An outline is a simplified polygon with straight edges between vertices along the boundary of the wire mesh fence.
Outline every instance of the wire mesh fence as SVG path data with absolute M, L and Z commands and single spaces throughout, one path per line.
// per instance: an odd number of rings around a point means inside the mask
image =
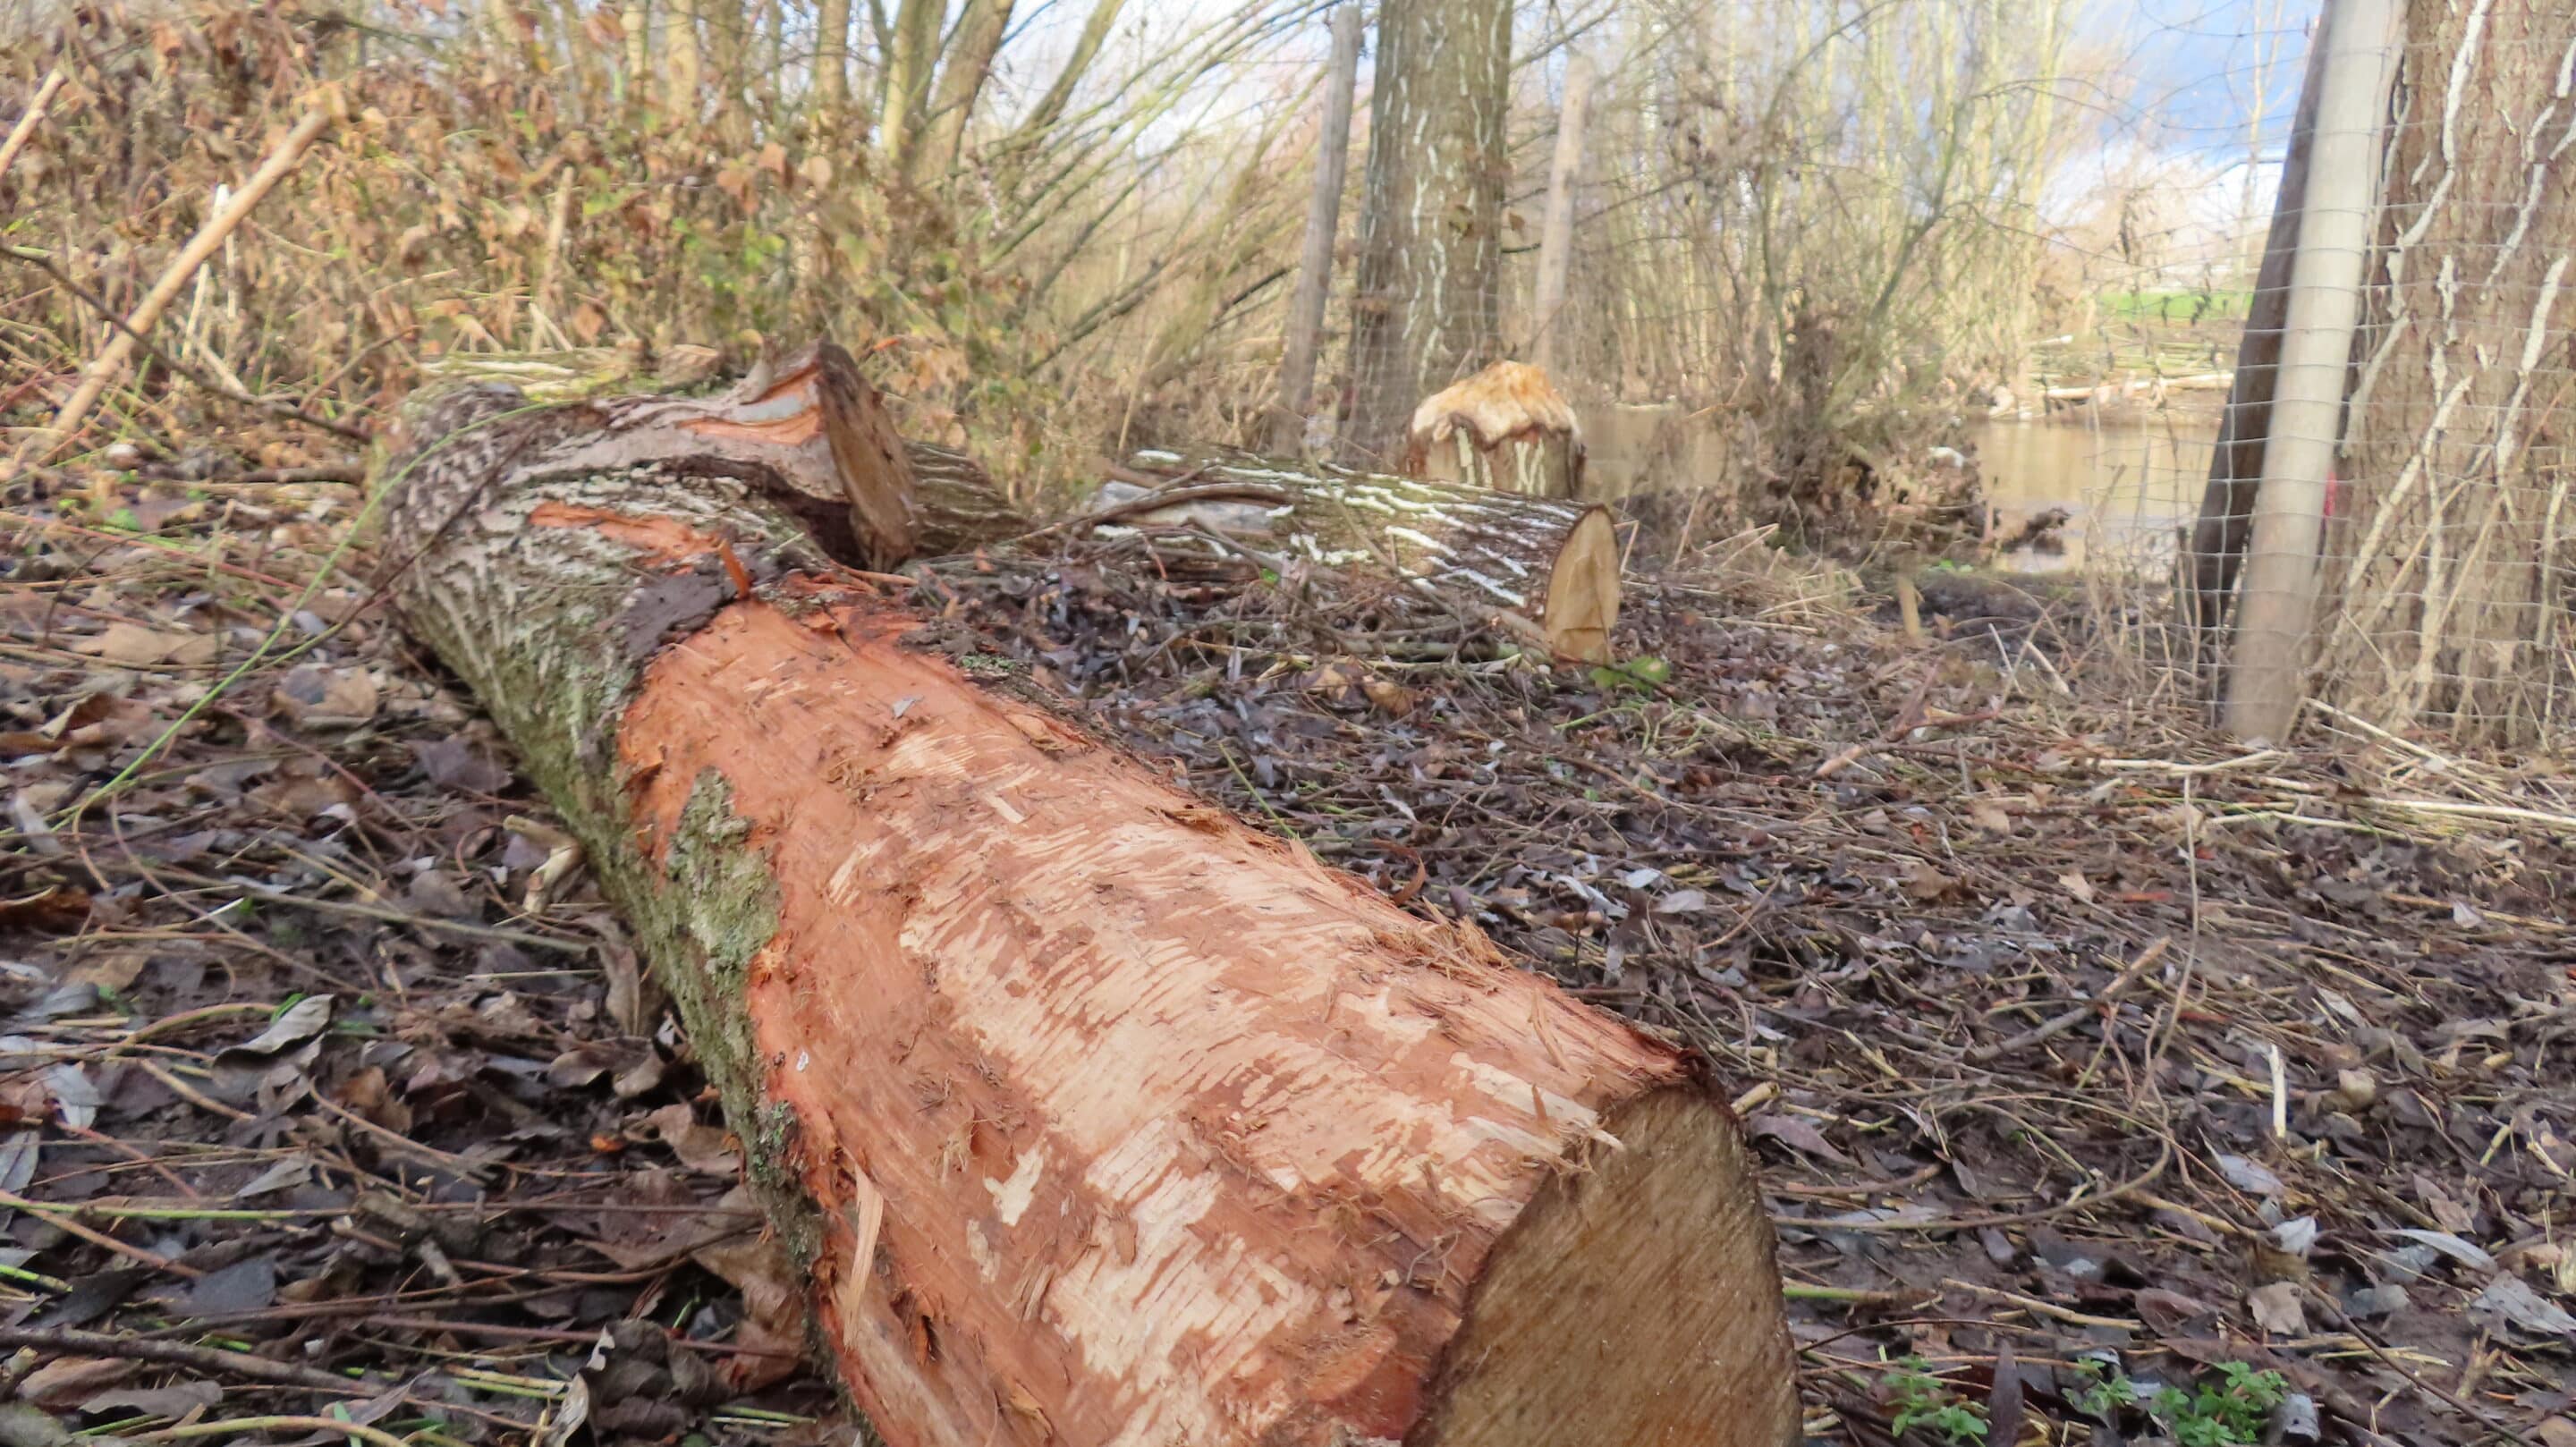
M 2576 14 L 2527 0 L 2405 10 L 2394 33 L 2342 43 L 2383 71 L 2364 126 L 2318 125 L 2296 103 L 2323 74 L 2312 7 L 2223 7 L 2189 37 L 2220 60 L 2180 82 L 2235 97 L 2214 109 L 2132 92 L 2102 125 L 2074 127 L 2070 97 L 2099 96 L 2117 67 L 2052 42 L 2042 10 L 1900 5 L 1848 29 L 1809 6 L 1633 7 L 1594 51 L 1613 57 L 1601 90 L 1557 346 L 1559 382 L 1581 406 L 1599 492 L 1710 486 L 1759 516 L 1830 499 L 1838 481 L 1931 490 L 1959 459 L 1981 463 L 1985 500 L 2010 516 L 2067 512 L 2055 554 L 2010 565 L 2079 569 L 2163 593 L 2177 623 L 2167 660 L 2222 698 L 2270 628 L 2308 698 L 2369 725 L 2515 746 L 2566 739 L 2576 670 L 2566 618 L 2576 314 L 2567 297 L 2576 242 Z M 1506 238 L 1500 305 L 1507 341 L 1533 334 L 1538 250 Z M 2320 317 L 2321 272 L 2295 270 L 2300 245 L 2346 256 L 2349 345 Z M 1515 156 L 1515 193 L 1535 215 L 1545 172 L 1543 115 Z M 2306 500 L 2274 477 L 2305 442 L 2331 459 Z M 2347 201 L 2311 199 L 2298 169 L 2323 155 Z M 2293 552 L 2297 566 L 2244 566 L 2260 547 Z M 2275 393 L 2326 399 L 2324 414 L 2275 405 Z M 2302 513 L 2260 530 L 2265 509 Z M 2355 239 L 2333 240 L 2338 206 Z

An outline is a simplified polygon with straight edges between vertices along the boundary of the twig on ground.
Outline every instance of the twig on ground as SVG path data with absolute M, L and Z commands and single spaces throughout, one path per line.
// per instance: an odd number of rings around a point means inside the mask
M 363 1389 L 362 1382 L 315 1369 L 245 1352 L 65 1327 L 0 1326 L 0 1349 L 26 1349 L 146 1362 L 259 1381 L 268 1384 L 340 1391 Z

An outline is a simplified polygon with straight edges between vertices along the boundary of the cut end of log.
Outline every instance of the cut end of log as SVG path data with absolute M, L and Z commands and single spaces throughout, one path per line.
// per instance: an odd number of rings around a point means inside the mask
M 1617 533 L 1606 508 L 1590 508 L 1567 533 L 1548 580 L 1541 622 L 1548 647 L 1560 655 L 1596 664 L 1610 661 L 1610 637 L 1618 615 L 1621 598 L 1621 563 Z
M 1772 1239 L 1739 1132 L 1714 1100 L 1684 1086 L 1646 1095 L 1606 1115 L 1587 1168 L 1563 1173 L 1544 1186 L 1495 1249 L 1434 1385 L 1435 1398 L 1408 1442 L 1421 1447 L 1629 1447 L 1685 1443 L 1710 1447 L 1779 1447 L 1799 1440 L 1800 1415 L 1777 1289 Z

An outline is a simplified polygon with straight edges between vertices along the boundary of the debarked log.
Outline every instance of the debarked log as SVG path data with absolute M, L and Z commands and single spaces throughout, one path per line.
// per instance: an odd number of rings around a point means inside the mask
M 425 410 L 386 472 L 388 548 L 401 617 L 474 691 L 567 821 L 678 1007 L 780 1235 L 808 1281 L 819 1349 L 894 1447 L 1414 1444 L 1783 1447 L 1800 1427 L 1772 1242 L 1744 1140 L 1691 1058 L 1506 963 L 1476 929 L 1421 921 L 1027 702 L 913 646 L 903 591 L 836 566 L 758 481 L 646 465 L 531 473 L 508 460 L 567 422 L 470 391 Z
M 1607 662 L 1621 595 L 1620 541 L 1610 512 L 1600 504 L 1536 497 L 1473 486 L 1244 455 L 1195 455 L 1150 449 L 1135 454 L 1100 496 L 1119 524 L 1138 526 L 1181 524 L 1266 551 L 1266 556 L 1385 574 L 1458 614 L 1495 623 L 1561 655 L 1589 662 Z

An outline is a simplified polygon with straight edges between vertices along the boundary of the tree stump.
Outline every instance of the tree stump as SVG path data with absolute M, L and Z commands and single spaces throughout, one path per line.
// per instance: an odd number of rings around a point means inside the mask
M 1412 476 L 1545 498 L 1573 498 L 1580 494 L 1585 453 L 1573 409 L 1538 367 L 1505 360 L 1425 399 L 1413 414 L 1405 454 L 1405 471 Z
M 1744 1141 L 1692 1059 L 1507 964 L 1473 926 L 1428 923 L 907 639 L 921 623 L 896 589 L 844 569 L 789 511 L 788 489 L 725 449 L 740 438 L 666 420 L 669 448 L 617 444 L 650 460 L 565 467 L 603 445 L 587 405 L 512 415 L 506 389 L 470 388 L 422 409 L 386 475 L 387 544 L 401 617 L 477 694 L 570 827 L 679 1008 L 783 1243 L 804 1271 L 821 1349 L 894 1447 L 1343 1444 L 1786 1447 L 1800 1426 L 1771 1238 Z M 723 444 L 693 461 L 681 436 Z

